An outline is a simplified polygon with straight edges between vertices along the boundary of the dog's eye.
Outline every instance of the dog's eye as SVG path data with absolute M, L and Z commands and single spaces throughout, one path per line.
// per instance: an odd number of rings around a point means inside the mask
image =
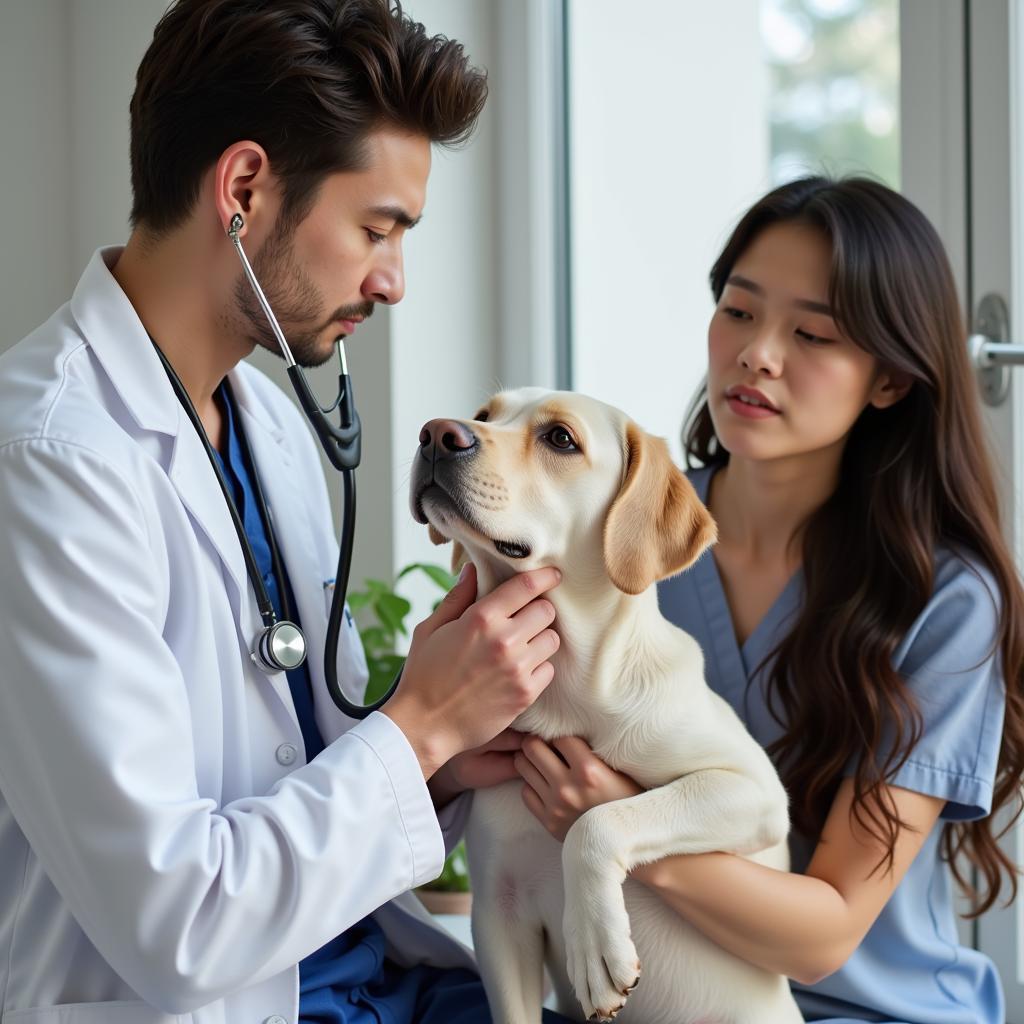
M 483 409 L 478 411 L 473 418 L 475 421 L 486 422 L 489 417 L 487 409 Z
M 572 436 L 567 429 L 561 426 L 555 426 L 543 437 L 555 448 L 562 451 L 569 451 L 578 450 L 577 446 Z

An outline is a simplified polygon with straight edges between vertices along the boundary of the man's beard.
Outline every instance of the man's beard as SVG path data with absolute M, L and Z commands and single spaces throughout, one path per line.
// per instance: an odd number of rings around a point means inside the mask
M 322 365 L 331 357 L 334 348 L 324 344 L 322 336 L 329 325 L 338 320 L 370 317 L 375 304 L 368 302 L 339 308 L 328 317 L 322 315 L 325 305 L 317 289 L 293 258 L 294 228 L 284 233 L 276 231 L 261 245 L 252 262 L 253 271 L 279 324 L 296 363 L 306 369 Z M 243 329 L 251 342 L 283 357 L 278 341 L 249 281 L 243 271 L 236 280 L 235 291 L 236 310 L 243 320 Z

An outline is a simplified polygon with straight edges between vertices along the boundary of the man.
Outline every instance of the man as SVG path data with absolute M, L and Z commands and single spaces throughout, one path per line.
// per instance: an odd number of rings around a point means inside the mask
M 417 1021 L 449 1024 L 490 1019 L 468 952 L 435 927 L 408 889 L 435 876 L 466 815 L 465 789 L 510 779 L 517 736 L 506 727 L 547 685 L 558 640 L 544 593 L 558 582 L 554 568 L 517 576 L 476 604 L 472 569 L 415 635 L 401 686 L 386 708 L 355 725 L 331 704 L 319 664 L 337 548 L 313 437 L 293 405 L 243 359 L 257 345 L 278 347 L 243 275 L 227 227 L 241 215 L 241 239 L 300 364 L 316 365 L 379 304 L 403 297 L 402 240 L 422 214 L 432 144 L 463 140 L 474 127 L 487 87 L 456 42 L 428 36 L 390 0 L 181 0 L 167 11 L 140 66 L 131 107 L 132 234 L 125 248 L 98 251 L 68 304 L 0 360 L 0 861 L 0 1011 L 19 1020 L 95 1024 Z M 290 672 L 263 671 L 249 656 L 260 627 L 257 575 L 279 618 L 289 610 L 307 635 L 312 657 Z M 338 674 L 348 693 L 359 694 L 366 670 L 352 626 L 343 634 Z

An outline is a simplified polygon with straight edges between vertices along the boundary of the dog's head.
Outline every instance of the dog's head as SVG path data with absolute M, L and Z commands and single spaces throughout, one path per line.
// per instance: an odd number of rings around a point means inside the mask
M 453 566 L 465 559 L 494 567 L 500 576 L 546 565 L 558 566 L 566 579 L 594 579 L 604 574 L 624 593 L 639 594 L 654 582 L 686 569 L 715 538 L 715 524 L 683 473 L 673 464 L 665 442 L 646 433 L 617 409 L 583 395 L 529 388 L 495 394 L 470 420 L 436 419 L 423 426 L 411 478 L 411 509 L 417 521 L 428 524 L 433 542 L 456 541 Z

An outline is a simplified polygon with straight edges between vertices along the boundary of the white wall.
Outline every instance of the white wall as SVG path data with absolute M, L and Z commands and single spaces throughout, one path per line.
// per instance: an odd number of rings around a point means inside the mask
M 713 307 L 707 282 L 711 264 L 739 215 L 768 188 L 769 142 L 767 108 L 767 71 L 761 48 L 758 0 L 732 0 L 724 4 L 687 4 L 672 0 L 646 0 L 642 17 L 624 17 L 620 0 L 570 0 L 570 91 L 572 284 L 574 388 L 619 406 L 652 433 L 669 438 L 674 455 L 681 456 L 678 438 L 684 414 L 705 370 L 707 322 Z
M 0 307 L 4 312 L 0 351 L 16 342 L 66 299 L 72 282 L 71 255 L 73 240 L 70 151 L 67 142 L 70 131 L 68 33 L 64 0 L 5 3 L 0 10 L 0 275 Z

